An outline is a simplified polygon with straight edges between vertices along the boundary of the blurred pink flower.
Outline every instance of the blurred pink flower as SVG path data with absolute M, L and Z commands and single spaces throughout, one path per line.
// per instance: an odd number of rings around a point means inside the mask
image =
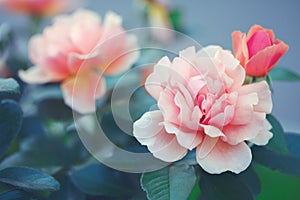
M 146 89 L 158 102 L 159 110 L 147 112 L 138 120 L 134 124 L 133 134 L 141 144 L 146 145 L 154 156 L 164 161 L 171 162 L 179 160 L 185 156 L 188 150 L 196 149 L 196 159 L 200 166 L 209 173 L 220 173 L 227 171 L 238 173 L 246 169 L 250 164 L 252 157 L 250 149 L 244 141 L 249 141 L 258 145 L 266 145 L 273 134 L 269 131 L 271 126 L 266 119 L 266 113 L 270 113 L 272 109 L 271 93 L 268 84 L 264 81 L 247 85 L 243 85 L 245 77 L 245 71 L 231 53 L 218 46 L 208 46 L 196 53 L 193 46 L 180 52 L 178 56 L 172 62 L 166 57 L 162 58 L 154 67 L 154 71 L 146 80 Z
M 36 83 L 40 84 L 50 82 L 61 82 L 65 102 L 75 110 L 82 113 L 93 112 L 95 109 L 95 98 L 99 98 L 105 91 L 105 82 L 102 75 L 115 75 L 123 72 L 130 68 L 138 57 L 139 53 L 137 50 L 137 41 L 135 36 L 127 34 L 121 26 L 122 21 L 121 17 L 111 12 L 107 13 L 102 25 L 100 19 L 96 13 L 86 10 L 79 10 L 70 15 L 62 15 L 55 18 L 52 26 L 45 28 L 42 35 L 36 35 L 31 38 L 29 44 L 29 54 L 31 61 L 36 65 L 25 71 L 19 71 L 19 75 L 22 80 L 28 83 Z
M 239 31 L 234 31 L 232 34 L 232 40 L 234 53 L 237 59 L 240 60 L 241 65 L 245 68 L 247 75 L 254 76 L 260 76 L 265 77 L 267 74 L 275 65 L 279 60 L 286 52 L 288 50 L 288 46 L 282 41 L 278 39 L 274 41 L 274 35 L 273 31 L 269 29 L 265 29 L 258 25 L 253 25 L 250 29 L 247 35 Z
M 4 6 L 13 11 L 16 12 L 24 13 L 29 14 L 35 16 L 52 16 L 56 14 L 65 10 L 71 2 L 69 1 L 71 0 L 2 0 L 1 2 L 1 6 Z

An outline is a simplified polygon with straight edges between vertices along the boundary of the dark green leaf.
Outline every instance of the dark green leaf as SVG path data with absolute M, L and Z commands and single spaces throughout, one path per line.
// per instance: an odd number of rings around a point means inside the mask
M 71 162 L 72 153 L 68 151 L 68 149 L 60 142 L 54 139 L 43 137 L 36 137 L 34 138 L 29 138 L 25 140 L 21 143 L 20 151 L 4 159 L 4 160 L 0 165 L 1 169 L 11 166 L 26 166 L 36 168 L 51 174 L 57 172 L 62 168 L 68 166 Z
M 269 168 L 281 171 L 281 172 L 293 175 L 300 176 L 300 158 L 299 156 L 295 156 L 291 154 L 282 153 L 268 149 L 269 148 L 263 147 L 253 146 L 252 149 L 253 155 L 253 159 L 257 162 Z
M 6 23 L 1 23 L 0 28 L 0 53 L 2 53 L 9 45 L 12 41 L 13 37 L 12 31 L 10 26 Z
M 15 186 L 20 188 L 32 190 L 53 191 L 58 190 L 60 186 L 58 182 L 51 176 L 38 170 L 32 168 L 22 167 L 9 167 L 11 168 L 6 168 L 0 171 L 0 182 L 1 182 Z
M 285 133 L 285 138 L 288 148 L 290 154 L 300 157 L 300 133 L 294 133 L 289 132 Z
M 271 91 L 273 91 L 273 87 L 271 75 L 270 77 L 269 73 L 266 77 L 266 81 L 268 84 Z
M 196 180 L 195 170 L 192 166 L 186 165 L 177 165 L 173 166 L 167 167 L 156 171 L 142 174 L 141 181 L 142 188 L 146 191 L 148 199 L 153 200 L 160 200 L 169 199 L 176 200 L 187 199 L 193 188 L 195 184 Z
M 272 138 L 269 142 L 267 146 L 271 149 L 277 151 L 287 153 L 288 151 L 284 136 L 284 131 L 281 125 L 277 119 L 272 115 L 267 115 L 267 119 L 270 123 L 272 126 L 271 132 L 273 133 L 273 137 Z
M 0 99 L 11 98 L 15 98 L 20 94 L 20 90 L 19 85 L 15 80 L 11 78 L 5 79 L 0 78 Z
M 288 69 L 278 67 L 274 67 L 269 73 L 269 74 L 272 78 L 272 80 L 283 81 L 300 81 L 300 75 L 297 74 Z
M 61 185 L 61 186 L 59 191 L 52 192 L 50 196 L 46 199 L 51 200 L 85 200 L 85 194 L 84 194 L 75 187 L 68 176 L 64 176 L 59 179 L 58 179 Z
M 257 196 L 257 200 L 295 200 L 299 199 L 300 193 L 300 177 L 298 177 L 286 174 L 279 172 L 258 164 L 255 164 L 254 167 L 255 170 L 259 176 L 261 183 L 262 190 L 260 194 Z
M 77 171 L 71 172 L 70 177 L 75 186 L 83 192 L 87 194 L 93 195 L 116 196 L 126 196 L 132 194 L 132 190 L 130 182 L 128 182 L 127 177 L 123 173 L 119 172 L 100 164 L 92 164 Z
M 239 199 L 248 200 L 254 200 L 256 195 L 260 192 L 260 184 L 259 180 L 256 175 L 251 168 L 247 168 L 249 169 L 239 174 L 235 174 L 228 172 L 216 175 L 209 174 L 205 172 L 201 173 L 200 180 L 200 186 L 202 194 L 202 198 L 206 200 L 241 200 Z M 253 175 L 255 177 L 250 177 Z
M 10 146 L 10 145 L 18 133 L 20 129 L 22 121 L 22 111 L 20 107 L 17 103 L 12 100 L 2 100 L 0 103 L 0 153 L 0 157 L 2 157 L 6 152 Z
M 0 200 L 31 200 L 36 199 L 34 198 L 30 195 L 27 193 L 23 191 L 15 190 L 11 190 L 13 191 L 9 191 L 2 194 L 0 194 Z

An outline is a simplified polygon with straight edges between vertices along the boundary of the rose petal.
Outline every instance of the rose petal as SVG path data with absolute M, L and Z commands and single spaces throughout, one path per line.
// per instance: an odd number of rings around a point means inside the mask
M 272 68 L 286 52 L 288 49 L 288 45 L 287 45 L 283 42 L 277 42 L 277 43 L 271 46 L 266 48 L 255 55 L 247 62 L 246 67 L 247 74 L 253 76 L 266 76 L 267 72 L 272 69 Z
M 153 111 L 151 111 L 147 112 L 138 120 L 134 122 L 133 129 L 133 135 L 137 138 L 150 138 L 155 136 L 160 133 L 163 129 L 164 128 L 162 123 L 164 120 L 161 111 L 157 110 Z
M 238 90 L 239 95 L 243 95 L 251 93 L 256 93 L 258 96 L 258 103 L 254 105 L 254 111 L 260 112 L 271 113 L 273 105 L 272 104 L 271 92 L 268 85 L 266 81 L 260 81 L 262 82 L 258 82 L 250 84 L 245 85 Z
M 53 74 L 43 72 L 40 67 L 34 66 L 25 71 L 23 70 L 19 70 L 18 74 L 19 76 L 24 82 L 32 84 L 41 84 L 49 82 L 56 82 L 61 81 L 64 77 L 57 76 Z
M 274 34 L 272 30 L 270 29 L 266 29 L 259 25 L 253 25 L 249 30 L 247 36 L 247 40 L 252 37 L 252 35 L 256 32 L 260 31 L 264 31 L 268 33 L 271 40 L 272 42 L 274 39 Z
M 161 129 L 161 131 L 153 137 L 147 138 L 137 138 L 137 139 L 142 145 L 146 145 L 151 153 L 155 156 L 155 157 L 167 162 L 173 162 L 178 160 L 182 158 L 186 155 L 187 151 L 187 149 L 178 144 L 177 140 L 175 135 L 169 134 L 163 129 Z
M 230 124 L 222 128 L 224 129 L 222 130 L 226 137 L 222 137 L 223 140 L 232 145 L 235 145 L 246 140 L 250 140 L 256 137 L 262 129 L 263 124 L 266 116 L 265 113 L 254 112 L 252 115 L 252 118 L 250 122 L 244 125 L 232 125 Z
M 166 87 L 169 79 L 169 71 L 168 69 L 171 63 L 169 59 L 165 56 L 154 66 L 154 70 L 153 73 L 150 74 L 146 80 L 145 87 L 147 91 L 153 98 L 158 99 L 162 90 Z
M 73 109 L 83 114 L 88 113 L 94 112 L 96 108 L 95 103 L 95 99 L 101 97 L 105 92 L 105 82 L 103 78 L 94 72 L 80 74 L 70 78 L 62 82 L 61 86 L 63 93 L 65 103 Z
M 241 125 L 246 124 L 250 122 L 252 118 L 252 115 L 254 111 L 253 105 L 259 104 L 258 103 L 259 99 L 258 98 L 258 94 L 254 92 L 249 94 L 241 95 L 239 96 L 235 106 L 234 115 L 233 120 L 232 118 L 231 124 L 236 125 Z
M 202 134 L 196 130 L 190 130 L 184 131 L 179 128 L 181 127 L 178 127 L 175 125 L 174 124 L 165 122 L 164 125 L 167 132 L 171 134 L 175 134 L 178 142 L 179 144 L 187 149 L 189 149 L 191 150 L 200 144 L 202 140 Z
M 266 120 L 264 122 L 263 128 L 264 127 L 254 139 L 248 140 L 251 142 L 257 145 L 266 145 L 273 136 L 273 133 L 269 131 L 272 127 L 270 123 Z
M 239 60 L 241 65 L 244 66 L 245 66 L 246 61 L 248 58 L 248 49 L 247 45 L 246 34 L 243 33 L 239 31 L 234 31 L 232 34 L 232 44 L 235 57 Z
M 252 157 L 250 149 L 244 142 L 240 143 L 236 145 L 231 145 L 226 143 L 219 139 L 207 156 L 203 158 L 200 153 L 201 153 L 199 146 L 196 152 L 196 157 L 197 161 L 202 168 L 209 173 L 214 174 L 219 174 L 226 171 L 230 171 L 237 174 L 243 171 L 250 165 Z
M 249 39 L 247 42 L 248 50 L 249 54 L 249 58 L 250 58 L 256 54 L 260 51 L 272 45 L 273 43 L 273 42 L 269 36 L 269 35 L 267 32 L 263 31 L 258 31 L 254 33 L 253 34 Z
M 210 125 L 206 125 L 202 124 L 200 126 L 204 128 L 204 130 L 205 134 L 213 138 L 221 136 L 225 136 L 222 131 L 218 128 Z

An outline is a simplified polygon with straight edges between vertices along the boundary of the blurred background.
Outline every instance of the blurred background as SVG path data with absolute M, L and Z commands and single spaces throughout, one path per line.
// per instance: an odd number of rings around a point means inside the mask
M 186 1 L 174 0 L 166 1 L 169 7 L 180 10 L 182 23 L 184 29 L 184 33 L 195 39 L 201 45 L 217 44 L 222 46 L 227 49 L 232 49 L 231 44 L 231 33 L 235 30 L 240 30 L 245 33 L 254 24 L 259 24 L 266 28 L 273 29 L 276 38 L 280 39 L 289 45 L 289 50 L 278 63 L 279 66 L 293 70 L 299 74 L 300 72 L 299 58 L 300 54 L 300 3 L 296 0 L 288 0 L 284 1 L 278 0 L 268 1 L 254 0 L 250 1 L 230 0 L 225 1 L 209 0 L 192 0 Z M 300 82 L 274 82 L 274 90 L 273 101 L 274 105 L 273 112 L 274 116 L 281 122 L 286 131 L 300 132 L 300 108 L 299 104 L 300 100 Z M 104 0 L 93 1 L 91 0 L 82 1 L 78 0 L 68 9 L 71 11 L 79 7 L 84 7 L 96 11 L 103 17 L 106 11 L 112 10 L 123 17 L 123 24 L 126 29 L 139 28 L 145 26 L 143 15 L 143 5 L 140 0 L 125 1 L 115 0 L 108 1 Z M 6 22 L 12 25 L 14 29 L 24 30 L 29 23 L 29 18 L 25 15 L 12 13 L 2 9 L 0 15 L 0 23 Z M 26 50 L 28 45 L 25 43 L 20 43 L 18 48 Z M 47 20 L 43 23 L 50 23 Z

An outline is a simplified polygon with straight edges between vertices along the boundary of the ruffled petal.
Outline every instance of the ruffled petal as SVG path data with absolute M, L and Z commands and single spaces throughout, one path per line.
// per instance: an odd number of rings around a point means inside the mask
M 165 122 L 164 125 L 167 132 L 171 134 L 175 134 L 178 142 L 179 144 L 187 149 L 193 150 L 191 149 L 193 149 L 201 143 L 203 136 L 200 132 L 193 130 L 187 130 L 185 131 L 181 129 L 175 125 L 170 123 Z
M 161 122 L 162 118 L 162 115 L 160 111 L 150 111 L 145 114 L 137 121 L 134 124 L 133 134 L 142 145 L 146 145 L 151 153 L 157 158 L 167 162 L 173 162 L 178 160 L 184 157 L 187 153 L 187 149 L 181 146 L 178 142 L 175 135 L 167 133 L 163 127 Z M 151 137 L 145 136 L 145 132 L 149 133 Z M 150 134 L 148 128 L 153 131 Z
M 150 74 L 146 80 L 145 87 L 147 91 L 151 96 L 157 100 L 159 99 L 160 94 L 162 90 L 166 88 L 168 83 L 169 77 L 169 72 L 168 68 L 170 67 L 171 63 L 169 59 L 166 56 L 159 60 L 159 62 L 154 66 L 154 70 L 153 73 Z
M 209 173 L 214 174 L 219 174 L 226 171 L 230 171 L 237 174 L 243 171 L 250 165 L 252 157 L 250 149 L 244 142 L 240 143 L 236 145 L 231 145 L 226 143 L 219 139 L 207 156 L 203 158 L 200 153 L 201 153 L 199 146 L 196 152 L 196 157 L 197 161 L 202 168 Z
M 265 120 L 264 123 L 263 128 L 256 137 L 250 140 L 249 141 L 257 145 L 266 145 L 273 136 L 273 133 L 269 131 L 272 127 L 270 123 L 269 124 L 268 120 Z
M 164 119 L 161 111 L 160 110 L 156 110 L 154 111 L 150 111 L 145 113 L 140 119 L 135 122 L 134 121 L 133 130 L 133 135 L 137 138 L 141 138 L 145 139 L 146 138 L 150 138 L 155 136 L 160 133 L 163 129 L 164 128 L 162 122 L 163 124 Z
M 101 97 L 105 92 L 105 82 L 103 78 L 94 72 L 80 74 L 74 77 L 69 78 L 62 82 L 61 86 L 63 93 L 65 103 L 73 109 L 78 112 L 83 114 L 88 113 L 94 112 L 96 109 L 95 100 Z
M 226 137 L 222 137 L 223 140 L 232 145 L 235 145 L 246 140 L 250 140 L 256 137 L 262 129 L 264 122 L 266 116 L 265 113 L 254 112 L 252 115 L 252 118 L 250 122 L 244 125 L 232 125 L 230 124 L 226 126 L 222 130 Z
M 32 84 L 41 84 L 51 82 L 56 82 L 60 81 L 65 77 L 62 77 L 42 71 L 40 67 L 34 66 L 25 71 L 23 70 L 19 70 L 18 74 L 19 76 L 24 82 Z
M 254 111 L 260 112 L 271 113 L 273 105 L 272 102 L 271 92 L 268 85 L 266 81 L 260 81 L 262 82 L 258 82 L 250 84 L 245 85 L 241 87 L 238 91 L 239 95 L 243 95 L 252 93 L 256 93 L 258 96 L 258 103 L 254 105 Z

